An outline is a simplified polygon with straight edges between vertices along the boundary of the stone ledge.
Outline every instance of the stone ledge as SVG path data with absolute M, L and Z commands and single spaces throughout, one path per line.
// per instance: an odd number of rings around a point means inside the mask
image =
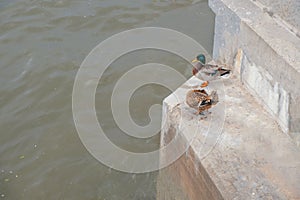
M 235 15 L 236 15 L 243 24 L 249 27 L 266 43 L 293 68 L 300 74 L 300 59 L 299 55 L 300 49 L 300 41 L 298 37 L 286 27 L 278 22 L 273 18 L 266 13 L 263 9 L 265 7 L 258 6 L 258 3 L 253 2 L 249 0 L 210 0 L 209 3 L 210 6 L 217 16 L 221 16 L 226 15 L 226 9 L 230 10 Z M 227 22 L 227 27 L 231 26 L 231 22 Z M 215 28 L 218 29 L 218 27 Z
M 242 86 L 238 79 L 224 80 L 224 90 L 217 84 L 212 84 L 209 89 L 218 89 L 221 103 L 212 108 L 211 113 L 207 119 L 199 121 L 199 117 L 184 104 L 184 94 L 189 90 L 191 85 L 199 85 L 200 81 L 193 77 L 164 101 L 164 117 L 167 121 L 167 126 L 163 128 L 161 136 L 161 145 L 164 146 L 175 137 L 180 136 L 184 143 L 194 137 L 187 153 L 170 166 L 160 171 L 159 177 L 164 177 L 163 187 L 158 187 L 158 199 L 179 199 L 175 196 L 179 196 L 189 199 L 283 199 L 300 199 L 300 150 L 287 135 L 282 132 L 278 126 L 255 100 Z M 218 134 L 212 126 L 223 122 L 217 121 L 210 121 L 211 118 L 217 120 L 224 107 L 225 104 L 225 119 L 222 131 Z M 180 187 L 175 191 L 183 193 L 181 195 L 175 194 L 163 188 L 169 188 L 173 185 Z M 211 147 L 209 151 L 203 150 L 205 146 Z M 161 155 L 162 160 L 169 155 Z M 181 95 L 182 99 L 173 98 Z
M 288 133 L 292 137 L 296 144 L 300 144 L 300 80 L 300 39 L 286 27 L 280 24 L 261 7 L 254 2 L 249 0 L 210 0 L 209 5 L 216 14 L 215 29 L 214 51 L 213 56 L 216 60 L 235 66 L 235 73 L 259 102 L 268 110 L 279 124 L 284 132 Z M 238 55 L 238 52 L 242 52 L 242 56 Z M 260 77 L 251 77 L 258 75 Z M 242 73 L 246 71 L 250 73 Z

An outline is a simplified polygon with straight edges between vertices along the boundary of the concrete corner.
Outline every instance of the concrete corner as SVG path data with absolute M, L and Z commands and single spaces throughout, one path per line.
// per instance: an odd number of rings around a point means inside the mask
M 214 59 L 224 62 L 229 65 L 233 65 L 235 73 L 246 86 L 254 97 L 263 105 L 276 120 L 284 132 L 288 133 L 296 143 L 299 143 L 300 125 L 300 61 L 300 39 L 297 30 L 299 20 L 294 21 L 295 25 L 293 29 L 289 28 L 288 23 L 280 23 L 277 17 L 283 13 L 275 13 L 271 16 L 266 10 L 272 3 L 268 1 L 268 5 L 262 4 L 266 1 L 234 0 L 210 0 L 209 5 L 216 14 L 215 28 Z M 280 3 L 285 4 L 285 2 L 276 0 L 274 3 L 275 8 Z M 280 17 L 281 21 L 286 19 Z M 295 1 L 291 1 L 297 4 Z

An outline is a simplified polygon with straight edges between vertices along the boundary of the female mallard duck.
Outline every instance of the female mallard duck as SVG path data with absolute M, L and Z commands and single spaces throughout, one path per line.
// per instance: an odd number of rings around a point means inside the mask
M 196 113 L 200 114 L 205 111 L 209 109 L 214 105 L 218 103 L 218 96 L 216 91 L 212 91 L 212 92 L 209 96 L 205 90 L 201 90 L 197 89 L 199 90 L 191 90 L 187 93 L 186 98 L 186 102 L 190 107 L 195 109 L 199 112 Z
M 205 87 L 208 85 L 208 81 L 214 80 L 215 79 L 221 76 L 223 76 L 230 73 L 230 71 L 231 70 L 225 69 L 217 65 L 209 64 L 204 64 L 206 63 L 206 59 L 204 55 L 203 54 L 199 54 L 192 62 L 193 63 L 197 62 L 195 63 L 193 69 L 193 75 L 196 75 L 197 73 L 197 77 L 198 77 L 204 81 L 205 81 L 201 86 L 201 87 Z

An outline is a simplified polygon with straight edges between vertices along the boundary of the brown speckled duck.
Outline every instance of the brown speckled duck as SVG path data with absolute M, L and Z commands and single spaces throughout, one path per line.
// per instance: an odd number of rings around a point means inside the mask
M 203 114 L 203 112 L 211 108 L 212 106 L 217 104 L 219 100 L 218 101 L 218 96 L 216 91 L 212 91 L 210 95 L 209 96 L 205 90 L 196 89 L 198 90 L 189 90 L 186 96 L 186 102 L 188 106 L 198 111 L 197 113 L 199 114 Z

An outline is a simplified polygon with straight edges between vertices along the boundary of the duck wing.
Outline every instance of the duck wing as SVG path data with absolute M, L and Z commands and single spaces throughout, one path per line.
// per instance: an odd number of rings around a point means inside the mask
M 216 75 L 218 72 L 219 67 L 218 65 L 214 65 L 206 64 L 202 67 L 201 72 L 206 74 L 207 75 Z
M 203 102 L 207 100 L 207 96 L 208 97 L 206 92 L 204 91 L 205 92 L 198 90 L 191 90 L 187 93 L 186 98 L 186 102 L 191 108 L 198 109 L 198 108 L 202 103 Z

